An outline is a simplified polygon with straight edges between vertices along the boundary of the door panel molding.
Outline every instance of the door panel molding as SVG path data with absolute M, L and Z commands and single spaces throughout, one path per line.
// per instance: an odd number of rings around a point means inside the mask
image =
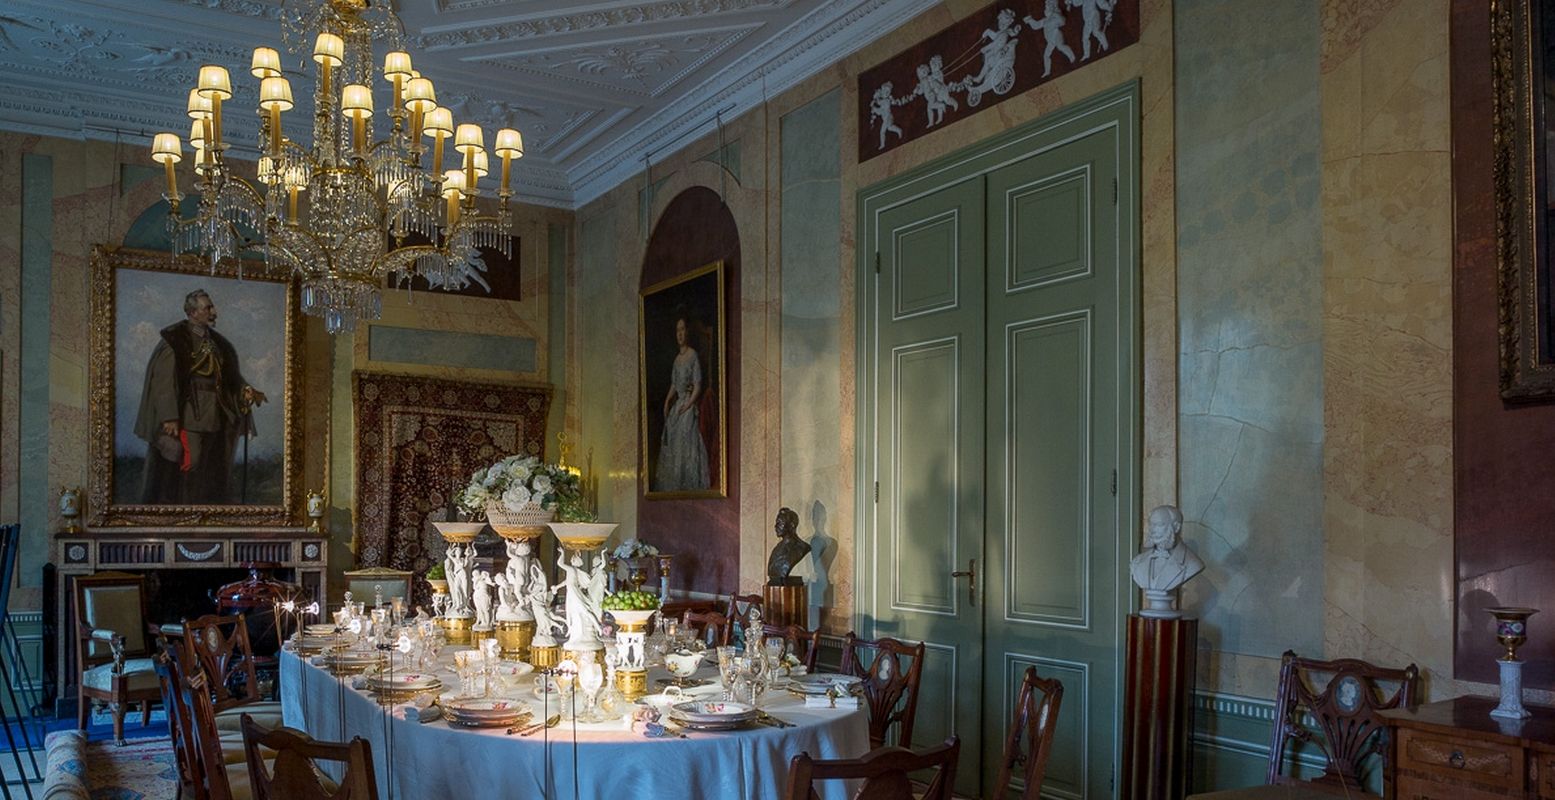
M 894 523 L 891 528 L 892 609 L 953 617 L 958 614 L 956 583 L 942 565 L 959 563 L 960 555 L 957 540 L 959 532 L 960 465 L 955 457 L 956 446 L 960 439 L 960 336 L 950 336 L 892 347 L 891 389 L 891 452 L 896 454 L 891 463 L 889 502 Z M 928 433 L 926 421 L 913 417 L 913 436 L 904 437 L 902 427 L 908 414 L 903 413 L 903 398 L 937 401 L 941 396 L 923 391 L 926 384 L 921 380 L 913 383 L 916 391 L 904 391 L 904 364 L 913 356 L 923 357 L 948 351 L 949 363 L 943 374 L 948 380 L 944 395 L 949 397 L 948 431 L 949 441 L 937 450 L 951 455 L 940 462 L 948 471 L 948 510 L 944 537 L 949 545 L 948 562 L 932 553 L 924 554 L 920 548 L 903 548 L 902 543 L 920 525 L 933 523 L 921 513 L 909 513 L 903 506 L 904 498 L 912 494 L 914 499 L 924 497 L 925 493 L 903 491 L 903 464 L 916 473 L 932 458 L 904 458 L 903 442 L 909 439 L 923 443 Z M 908 582 L 902 578 L 903 552 L 927 556 L 930 563 L 940 568 Z M 926 589 L 919 602 L 904 595 L 903 587 L 909 585 Z M 943 588 L 942 592 L 929 592 L 934 588 Z M 945 599 L 935 604 L 936 595 Z M 928 495 L 931 503 L 937 498 Z
M 1024 333 L 1076 330 L 1079 340 L 1077 347 L 1078 379 L 1075 385 L 1080 396 L 1076 401 L 1083 421 L 1075 445 L 1078 464 L 1073 470 L 1077 476 L 1076 497 L 1089 497 L 1093 487 L 1090 453 L 1092 445 L 1092 311 L 1085 308 L 1008 323 L 1005 327 L 1005 393 L 1004 402 L 1005 430 L 1010 432 L 1005 450 L 1005 524 L 999 534 L 1003 538 L 1007 556 L 1005 564 L 1004 620 L 1010 622 L 1074 630 L 1091 630 L 1092 585 L 1091 578 L 1093 531 L 1090 503 L 1077 502 L 1073 550 L 1078 559 L 1073 565 L 1082 581 L 1075 589 L 1075 603 L 1067 607 L 1051 602 L 1029 602 L 1031 608 L 1049 608 L 1049 612 L 1019 610 L 1017 570 L 1032 563 L 1056 563 L 1053 552 L 1023 557 L 1019 545 L 1021 520 L 1019 501 L 1030 495 L 1017 489 L 1023 477 L 1015 444 L 1023 440 L 1016 432 L 1022 429 L 1022 420 L 1032 420 L 1033 414 L 1016 414 L 1017 409 L 1032 410 L 1033 400 L 1020 398 L 1018 337 Z M 1052 591 L 1053 583 L 1044 579 L 1031 588 L 1038 591 Z M 1060 524 L 1042 526 L 1044 531 L 1064 530 Z M 1042 364 L 1031 367 L 1042 374 Z
M 1090 233 L 1094 223 L 1092 217 L 1092 194 L 1094 190 L 1091 164 L 1084 164 L 1075 168 L 1059 172 L 1041 179 L 1007 189 L 1005 206 L 1007 210 L 1006 230 L 1011 232 L 1005 239 L 1005 293 L 1010 294 L 1037 289 L 1068 281 L 1083 279 L 1092 275 L 1093 256 Z M 1015 218 L 1019 201 L 1046 192 L 1052 192 L 1071 184 L 1078 185 L 1080 195 L 1077 201 L 1080 252 L 1075 259 L 1076 265 L 1062 269 L 1041 271 L 1034 277 L 1021 280 L 1009 266 L 1019 262 L 1018 240 L 1013 232 L 1018 229 Z
M 958 256 L 960 249 L 959 229 L 960 225 L 959 209 L 953 208 L 891 231 L 893 268 L 896 272 L 892 283 L 893 291 L 892 322 L 898 322 L 915 317 L 958 309 L 960 303 L 959 284 L 960 266 Z M 948 268 L 949 287 L 948 296 L 938 303 L 933 303 L 934 298 L 925 298 L 925 302 L 910 308 L 904 307 L 902 288 L 904 280 L 902 253 L 908 249 L 902 246 L 904 239 L 915 234 L 923 234 L 935 228 L 949 225 L 950 244 L 949 253 L 952 260 Z

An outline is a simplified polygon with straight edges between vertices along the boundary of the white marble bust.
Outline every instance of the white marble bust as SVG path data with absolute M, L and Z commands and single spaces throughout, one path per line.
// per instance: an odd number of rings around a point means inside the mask
M 1176 609 L 1175 590 L 1204 570 L 1204 563 L 1180 539 L 1182 516 L 1176 506 L 1162 505 L 1152 510 L 1148 519 L 1147 540 L 1142 551 L 1131 560 L 1130 571 L 1133 581 L 1144 591 L 1146 604 L 1140 616 L 1163 618 L 1178 618 L 1182 613 Z

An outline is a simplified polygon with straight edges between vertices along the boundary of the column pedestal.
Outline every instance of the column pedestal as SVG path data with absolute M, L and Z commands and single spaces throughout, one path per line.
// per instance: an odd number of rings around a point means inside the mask
M 1132 615 L 1128 616 L 1127 637 L 1122 783 L 1118 796 L 1143 800 L 1180 800 L 1187 795 L 1191 781 L 1192 756 L 1189 748 L 1195 681 L 1198 620 L 1154 618 Z
M 763 585 L 764 600 L 763 619 L 764 624 L 784 626 L 791 624 L 797 624 L 804 628 L 809 629 L 808 598 L 807 587 L 802 583 L 794 585 Z

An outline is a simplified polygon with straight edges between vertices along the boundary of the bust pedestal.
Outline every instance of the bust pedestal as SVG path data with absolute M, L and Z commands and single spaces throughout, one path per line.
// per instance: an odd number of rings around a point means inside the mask
M 781 626 L 796 624 L 808 629 L 808 602 L 807 587 L 800 582 L 793 584 L 778 585 L 766 584 L 763 588 L 764 605 L 763 612 L 763 620 L 765 624 Z
M 1190 788 L 1192 758 L 1188 743 L 1192 725 L 1192 694 L 1195 686 L 1197 619 L 1149 617 L 1143 613 L 1128 616 L 1123 744 L 1122 784 L 1118 796 L 1143 800 L 1181 800 Z

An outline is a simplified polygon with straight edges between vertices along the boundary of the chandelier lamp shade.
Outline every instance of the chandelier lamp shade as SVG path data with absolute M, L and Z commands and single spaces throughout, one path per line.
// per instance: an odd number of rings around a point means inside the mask
M 491 194 L 485 133 L 478 124 L 456 123 L 450 109 L 438 106 L 433 80 L 418 73 L 402 44 L 403 27 L 386 0 L 317 0 L 300 9 L 288 2 L 282 13 L 282 39 L 295 60 L 293 77 L 313 72 L 311 142 L 287 136 L 285 122 L 298 105 L 280 50 L 256 46 L 248 73 L 256 81 L 259 122 L 257 184 L 236 175 L 223 134 L 223 113 L 235 92 L 227 68 L 212 63 L 201 67 L 187 104 L 198 207 L 188 219 L 182 212 L 176 165 L 184 159 L 177 132 L 154 135 L 151 160 L 164 166 L 170 210 L 168 221 L 174 252 L 199 252 L 214 265 L 257 247 L 268 269 L 293 271 L 300 279 L 303 311 L 322 318 L 330 334 L 353 330 L 358 321 L 379 318 L 382 288 L 388 281 L 420 276 L 436 289 L 461 290 L 486 269 L 478 248 L 491 248 L 511 258 L 511 162 L 524 156 L 522 134 L 510 127 L 495 132 L 493 153 L 501 160 L 496 212 L 477 209 L 477 200 Z M 376 81 L 374 44 L 383 49 L 381 79 Z M 388 102 L 375 105 L 375 91 L 385 92 Z

